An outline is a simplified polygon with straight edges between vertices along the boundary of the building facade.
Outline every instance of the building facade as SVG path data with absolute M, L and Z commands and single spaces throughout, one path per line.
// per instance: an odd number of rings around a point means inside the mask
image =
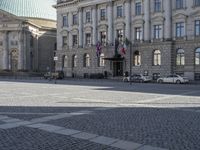
M 56 41 L 56 10 L 51 6 L 54 4 L 52 0 L 47 0 L 42 2 L 39 0 L 30 1 L 24 0 L 19 0 L 15 1 L 13 0 L 9 1 L 5 0 L 1 0 L 0 5 L 0 73 L 9 72 L 43 72 L 49 69 L 54 69 L 54 62 L 53 60 Z
M 200 80 L 200 0 L 58 0 L 56 5 L 54 6 L 57 10 L 57 49 L 56 54 L 58 58 L 56 62 L 56 69 L 65 71 L 66 76 L 82 76 L 95 73 L 105 73 L 109 76 L 122 76 L 125 71 L 129 71 L 131 66 L 132 73 L 148 74 L 155 79 L 158 77 L 175 73 L 189 77 L 191 79 Z M 97 52 L 100 44 L 100 53 Z M 116 40 L 119 46 L 116 47 Z M 128 40 L 129 45 L 125 44 Z

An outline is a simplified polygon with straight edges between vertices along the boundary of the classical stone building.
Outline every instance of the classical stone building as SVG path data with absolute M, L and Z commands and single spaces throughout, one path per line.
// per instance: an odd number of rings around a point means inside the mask
M 56 1 L 52 0 L 1 0 L 0 3 L 0 72 L 6 72 L 4 71 L 14 72 L 19 71 L 42 72 L 54 68 L 53 60 L 55 47 L 56 43 L 56 10 L 52 6 Z
M 147 74 L 151 76 L 155 79 L 159 76 L 168 75 L 174 73 L 180 74 L 188 77 L 192 79 L 200 80 L 200 0 L 58 0 L 56 5 L 54 6 L 57 10 L 57 52 L 58 60 L 56 63 L 57 70 L 63 70 L 66 74 L 66 76 L 82 76 L 93 73 L 105 73 L 105 71 L 112 76 L 121 76 L 125 71 L 129 71 L 131 66 L 133 73 Z M 125 39 L 128 39 L 132 44 L 126 48 L 126 52 L 122 52 L 120 47 L 123 47 L 123 43 L 127 43 Z M 97 45 L 101 44 L 101 55 L 97 56 Z M 118 54 L 117 56 L 115 47 L 116 43 L 116 39 L 119 41 Z

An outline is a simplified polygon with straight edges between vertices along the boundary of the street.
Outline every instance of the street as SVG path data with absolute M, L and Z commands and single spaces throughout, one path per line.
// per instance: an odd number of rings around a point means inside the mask
M 55 85 L 54 81 L 40 80 L 13 80 L 0 79 L 0 150 L 168 150 L 200 150 L 200 85 L 184 84 L 177 85 L 173 84 L 134 83 L 132 84 L 108 80 L 91 80 L 81 79 L 65 80 L 58 80 Z

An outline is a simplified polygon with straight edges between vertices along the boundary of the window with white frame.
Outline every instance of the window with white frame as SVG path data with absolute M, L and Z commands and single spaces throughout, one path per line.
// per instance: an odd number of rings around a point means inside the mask
M 63 27 L 67 27 L 68 25 L 68 20 L 67 16 L 63 16 Z
M 176 0 L 176 9 L 182 9 L 184 7 L 183 2 L 183 0 Z
M 91 34 L 90 33 L 86 33 L 85 37 L 87 38 L 85 39 L 86 41 L 85 40 L 86 46 L 90 46 L 91 44 Z
M 100 67 L 104 67 L 105 66 L 105 62 L 104 57 L 105 57 L 103 53 L 101 53 L 99 58 L 98 61 L 98 66 Z
M 135 51 L 133 59 L 134 58 L 133 62 L 134 61 L 133 65 L 134 63 L 134 66 L 140 66 L 141 64 L 141 55 L 139 51 Z
M 200 6 L 200 0 L 194 0 L 194 6 Z
M 73 25 L 77 25 L 78 23 L 78 15 L 77 14 L 73 14 Z
M 63 45 L 62 43 L 63 47 L 68 45 L 67 40 L 67 36 L 63 36 L 62 40 L 63 38 L 62 42 L 63 40 Z
M 200 20 L 195 20 L 195 36 L 200 36 Z
M 100 9 L 100 20 L 103 20 L 101 21 L 106 20 L 106 9 Z
M 90 65 L 90 58 L 89 54 L 84 54 L 84 62 L 83 67 L 89 67 Z
M 153 65 L 155 65 L 156 66 L 161 65 L 161 54 L 160 50 L 155 50 L 153 53 Z
M 86 23 L 90 23 L 91 21 L 91 15 L 90 11 L 87 11 L 86 14 Z
M 136 27 L 135 30 L 135 39 L 138 40 L 142 40 L 142 28 L 140 27 Z
M 154 0 L 154 12 L 161 12 L 161 0 Z
M 73 35 L 72 39 L 73 37 L 73 46 L 77 46 L 78 44 L 78 39 L 77 35 Z
M 142 11 L 142 3 L 140 2 L 136 2 L 135 5 L 135 15 L 141 15 Z
M 77 63 L 78 59 L 77 60 L 77 55 L 73 55 L 72 58 L 72 68 L 77 67 Z
M 161 38 L 161 34 L 162 26 L 160 25 L 154 25 L 154 39 L 160 39 Z
M 200 65 L 200 48 L 197 48 L 195 51 L 195 65 Z
M 185 57 L 184 50 L 183 49 L 179 49 L 177 50 L 176 59 L 176 65 L 179 66 L 185 65 Z
M 117 18 L 119 18 L 123 16 L 123 10 L 122 6 L 117 6 Z
M 100 40 L 102 45 L 105 45 L 107 41 L 107 39 L 106 41 L 107 37 L 106 39 L 107 35 L 106 31 L 102 31 L 101 33 L 100 31 Z
M 120 43 L 123 43 L 124 33 L 125 32 L 121 29 L 118 29 L 117 32 L 117 38 Z
M 184 35 L 185 25 L 184 27 L 184 22 L 180 22 L 176 23 L 176 37 L 183 37 Z

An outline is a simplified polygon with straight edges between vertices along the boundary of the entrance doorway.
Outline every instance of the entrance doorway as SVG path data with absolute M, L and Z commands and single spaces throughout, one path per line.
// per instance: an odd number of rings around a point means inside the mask
M 12 50 L 11 53 L 11 64 L 10 62 L 11 66 L 11 70 L 14 72 L 16 72 L 18 69 L 18 53 L 16 49 L 14 50 Z
M 113 61 L 113 76 L 123 76 L 123 62 L 121 61 Z

